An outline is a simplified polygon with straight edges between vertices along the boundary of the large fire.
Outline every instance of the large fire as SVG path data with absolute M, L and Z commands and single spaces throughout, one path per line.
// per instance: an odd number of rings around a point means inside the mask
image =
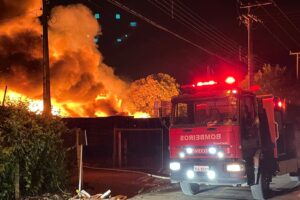
M 49 50 L 51 77 L 51 89 L 52 113 L 60 116 L 83 117 L 87 117 L 121 115 L 131 115 L 137 117 L 150 117 L 147 113 L 131 111 L 126 107 L 130 99 L 126 97 L 126 90 L 130 84 L 115 76 L 113 68 L 103 63 L 103 58 L 94 41 L 95 36 L 101 34 L 101 29 L 99 24 L 89 9 L 82 5 L 78 4 L 67 6 L 59 6 L 52 9 L 49 24 Z M 36 13 L 32 14 L 32 10 L 40 10 L 40 0 L 28 0 L 16 5 L 8 2 L 4 4 L 5 13 L 0 7 L 0 12 L 5 14 L 0 15 L 0 94 L 3 98 L 3 90 L 6 84 L 8 86 L 7 99 L 14 101 L 19 100 L 28 102 L 30 110 L 38 113 L 43 111 L 42 94 L 42 51 L 41 26 Z M 9 20 L 1 21 L 2 15 Z M 12 13 L 17 13 L 17 15 L 10 16 Z
M 18 103 L 19 101 L 28 103 L 28 109 L 32 112 L 36 112 L 34 113 L 41 114 L 43 111 L 43 101 L 41 100 L 30 99 L 22 94 L 15 92 L 11 91 L 7 91 L 6 95 L 5 95 L 3 90 L 0 90 L 0 94 L 3 98 L 2 101 L 8 101 L 12 103 Z M 52 110 L 51 108 L 52 115 L 57 115 L 63 117 L 69 117 L 73 115 L 67 110 L 76 110 L 76 116 L 87 117 L 83 109 L 81 104 L 75 103 L 70 102 L 65 104 L 65 105 L 56 101 L 55 99 L 52 99 Z M 121 113 L 118 114 L 123 115 L 125 115 L 124 114 L 132 116 L 135 118 L 148 118 L 151 116 L 147 113 L 141 112 L 130 113 L 129 111 L 125 111 Z M 104 117 L 108 116 L 108 114 L 100 110 L 96 110 L 98 111 L 95 111 L 94 116 L 100 117 Z M 109 97 L 105 96 L 97 96 L 96 100 L 98 101 L 105 100 Z M 121 110 L 122 106 L 122 100 L 121 100 L 116 97 L 115 98 L 115 99 L 118 104 L 118 106 Z M 68 109 L 65 108 L 67 107 Z

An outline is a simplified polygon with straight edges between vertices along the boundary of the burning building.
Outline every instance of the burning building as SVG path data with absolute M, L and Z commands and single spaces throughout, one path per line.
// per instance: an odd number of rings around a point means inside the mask
M 75 5 L 59 6 L 52 9 L 50 19 L 48 23 L 49 29 L 49 50 L 51 77 L 51 98 L 53 106 L 52 111 L 58 113 L 62 116 L 83 117 L 105 116 L 118 115 L 126 115 L 131 114 L 126 105 L 129 100 L 124 92 L 129 84 L 115 75 L 113 68 L 103 63 L 103 57 L 93 40 L 95 36 L 101 34 L 101 28 L 91 12 L 88 8 L 80 4 Z M 41 1 L 37 0 L 29 0 L 16 3 L 9 1 L 0 1 L 1 6 L 0 23 L 0 95 L 3 96 L 5 86 L 8 86 L 7 98 L 13 100 L 20 99 L 29 101 L 29 106 L 32 111 L 41 111 L 43 106 L 41 99 L 42 99 L 42 28 L 38 18 L 41 14 Z

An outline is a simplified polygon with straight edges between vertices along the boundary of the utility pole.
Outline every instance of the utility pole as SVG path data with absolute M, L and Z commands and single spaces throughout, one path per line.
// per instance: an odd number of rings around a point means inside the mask
M 51 115 L 51 103 L 50 84 L 50 76 L 49 57 L 48 38 L 48 27 L 49 7 L 49 0 L 42 0 L 43 12 L 41 19 L 42 19 L 43 31 L 43 104 L 44 108 L 43 110 L 43 114 L 47 115 Z
M 253 77 L 254 72 L 253 61 L 253 47 L 251 30 L 253 22 L 261 22 L 257 17 L 251 14 L 251 8 L 255 7 L 268 5 L 273 4 L 270 2 L 266 2 L 268 3 L 262 3 L 243 5 L 242 3 L 240 6 L 241 9 L 247 9 L 247 14 L 240 16 L 240 20 L 246 25 L 248 34 L 248 90 L 253 85 L 254 79 L 254 75 Z
M 298 81 L 299 78 L 299 58 L 300 52 L 291 52 L 290 50 L 290 55 L 296 55 L 296 77 Z

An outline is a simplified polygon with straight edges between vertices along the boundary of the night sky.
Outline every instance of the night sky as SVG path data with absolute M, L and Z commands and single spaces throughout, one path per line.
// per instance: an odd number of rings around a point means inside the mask
M 217 36 L 208 32 L 204 33 L 199 31 L 203 28 L 195 16 L 190 16 L 191 12 L 184 13 L 181 9 L 182 5 L 177 0 L 173 0 L 173 18 L 169 16 L 172 11 L 171 0 L 158 1 L 154 0 L 117 0 L 122 4 L 160 25 L 209 50 L 225 58 L 232 63 L 228 63 L 199 49 L 151 25 L 104 0 L 61 0 L 52 2 L 52 6 L 60 4 L 82 3 L 89 7 L 94 13 L 100 13 L 99 22 L 102 28 L 102 34 L 99 38 L 98 45 L 104 57 L 104 62 L 114 68 L 117 75 L 125 79 L 132 80 L 144 77 L 150 74 L 161 72 L 170 74 L 177 79 L 180 84 L 188 83 L 206 75 L 208 66 L 217 76 L 226 73 L 233 73 L 244 75 L 246 70 L 245 55 L 247 48 L 247 29 L 238 19 L 239 15 L 245 13 L 245 10 L 240 9 L 237 0 L 184 0 L 180 1 L 195 13 L 216 31 L 222 33 Z M 300 51 L 300 1 L 294 0 L 275 0 L 280 9 L 288 16 L 297 28 L 296 30 L 274 5 L 265 6 L 264 9 L 260 7 L 253 9 L 253 13 L 264 22 L 264 26 L 258 22 L 253 25 L 254 52 L 257 57 L 255 66 L 255 70 L 259 70 L 264 62 L 286 66 L 293 71 L 295 67 L 295 57 L 289 55 L 289 50 Z M 243 47 L 243 53 L 239 57 L 239 47 L 228 43 L 229 39 Z M 129 27 L 131 21 L 137 22 L 137 27 Z M 209 38 L 222 37 L 221 41 L 213 41 Z M 116 20 L 115 13 L 120 13 L 122 19 Z M 117 42 L 117 38 L 122 38 L 122 42 Z M 271 32 L 270 34 L 264 27 L 265 25 Z M 234 49 L 228 54 L 228 48 Z M 281 45 L 274 37 L 279 38 Z M 194 23 L 193 27 L 186 23 Z M 249 2 L 243 0 L 244 4 Z

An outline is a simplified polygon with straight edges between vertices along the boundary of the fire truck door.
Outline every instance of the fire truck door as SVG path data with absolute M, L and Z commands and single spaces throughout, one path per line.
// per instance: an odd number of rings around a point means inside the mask
M 257 113 L 255 109 L 255 100 L 254 96 L 253 96 L 247 95 L 249 96 L 244 96 L 241 101 L 240 116 L 241 120 L 242 134 L 242 145 L 245 153 L 251 152 L 250 148 L 251 149 L 256 149 L 258 146 L 258 128 L 256 123 L 255 123 L 257 115 Z
M 267 117 L 268 125 L 269 125 L 269 129 L 271 140 L 275 147 L 274 150 L 274 157 L 277 158 L 278 156 L 277 145 L 277 141 L 279 137 L 278 123 L 275 120 L 274 108 L 274 104 L 273 97 L 268 97 L 270 98 L 266 98 L 262 99 L 263 104 L 263 108 L 265 109 Z

